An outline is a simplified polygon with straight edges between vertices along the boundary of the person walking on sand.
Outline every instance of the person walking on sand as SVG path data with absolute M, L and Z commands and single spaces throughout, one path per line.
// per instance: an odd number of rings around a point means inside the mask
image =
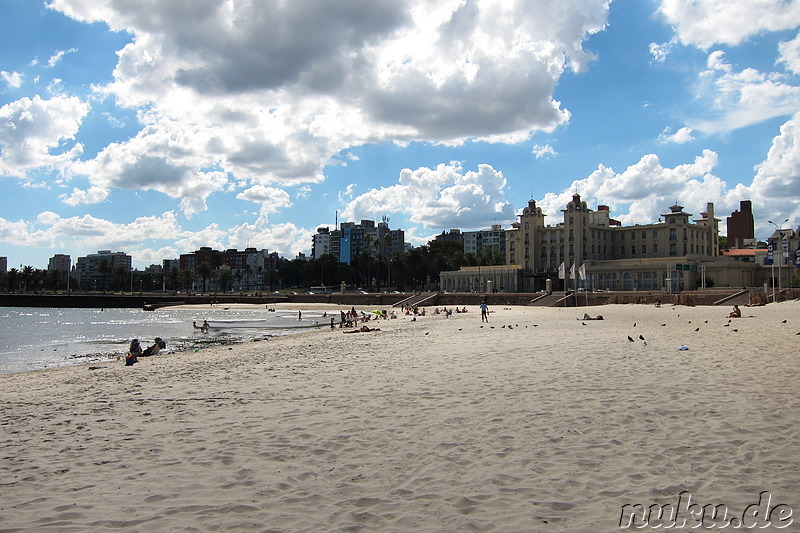
M 480 304 L 481 316 L 481 321 L 484 322 L 488 322 L 488 308 L 487 304 L 484 302 Z

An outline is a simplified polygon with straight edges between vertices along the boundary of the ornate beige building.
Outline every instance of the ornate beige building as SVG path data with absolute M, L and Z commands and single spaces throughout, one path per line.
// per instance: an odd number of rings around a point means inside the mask
M 452 291 L 493 289 L 510 291 L 512 287 L 521 292 L 583 288 L 591 290 L 664 290 L 670 292 L 691 289 L 704 278 L 711 277 L 718 285 L 751 286 L 758 284 L 758 265 L 733 265 L 721 258 L 718 242 L 718 223 L 712 203 L 695 219 L 679 205 L 673 205 L 653 224 L 623 226 L 611 217 L 608 207 L 602 205 L 593 211 L 576 193 L 563 210 L 563 220 L 553 225 L 547 225 L 541 209 L 532 199 L 506 234 L 506 256 L 508 265 L 504 267 L 502 284 L 492 278 L 493 270 L 485 268 L 478 276 L 475 267 L 453 272 L 441 272 L 441 290 Z M 514 269 L 516 279 L 509 281 L 509 267 Z

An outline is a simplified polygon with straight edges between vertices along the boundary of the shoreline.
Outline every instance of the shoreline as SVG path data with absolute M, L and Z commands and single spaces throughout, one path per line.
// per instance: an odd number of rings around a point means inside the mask
M 800 444 L 794 436 L 800 421 L 797 354 L 800 301 L 743 309 L 743 318 L 727 321 L 728 308 L 621 305 L 585 308 L 490 307 L 489 324 L 483 324 L 476 306 L 468 306 L 468 313 L 373 321 L 380 331 L 347 335 L 325 328 L 258 342 L 146 358 L 134 367 L 115 366 L 94 370 L 79 366 L 0 376 L 0 402 L 5 433 L 0 464 L 0 485 L 10 488 L 0 508 L 5 529 L 165 531 L 190 528 L 295 531 L 358 529 L 406 531 L 603 531 L 618 528 L 622 505 L 675 502 L 684 489 L 699 503 L 723 504 L 736 511 L 758 502 L 759 492 L 769 491 L 774 501 L 800 510 Z M 605 316 L 603 321 L 579 320 L 586 311 Z

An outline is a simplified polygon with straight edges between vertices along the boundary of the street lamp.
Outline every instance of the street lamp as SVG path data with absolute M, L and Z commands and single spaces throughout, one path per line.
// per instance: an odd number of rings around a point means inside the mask
M 789 218 L 787 218 L 778 225 L 770 220 L 767 222 L 774 225 L 779 236 L 781 249 L 780 254 L 779 252 L 778 292 L 780 295 L 782 284 L 782 264 L 784 260 L 785 248 L 784 249 L 783 237 L 784 239 L 783 232 L 784 228 L 782 227 L 784 223 L 788 222 Z

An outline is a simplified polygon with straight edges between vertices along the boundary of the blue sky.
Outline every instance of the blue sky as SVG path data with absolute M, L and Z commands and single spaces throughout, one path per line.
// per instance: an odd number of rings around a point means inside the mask
M 650 223 L 676 201 L 698 216 L 710 201 L 722 221 L 745 200 L 753 201 L 757 235 L 765 239 L 774 229 L 769 220 L 800 224 L 800 36 L 800 2 L 782 0 L 349 0 L 134 2 L 115 0 L 0 0 L 0 253 L 10 264 L 45 268 L 50 256 L 65 252 L 74 258 L 103 249 L 128 252 L 138 268 L 208 245 L 220 249 L 254 246 L 290 256 L 309 251 L 315 229 L 338 221 L 389 218 L 391 227 L 405 229 L 408 241 L 417 246 L 449 228 L 480 229 L 497 223 L 507 227 L 533 197 L 555 223 L 572 193 L 579 192 L 590 205 L 605 204 L 622 223 Z

